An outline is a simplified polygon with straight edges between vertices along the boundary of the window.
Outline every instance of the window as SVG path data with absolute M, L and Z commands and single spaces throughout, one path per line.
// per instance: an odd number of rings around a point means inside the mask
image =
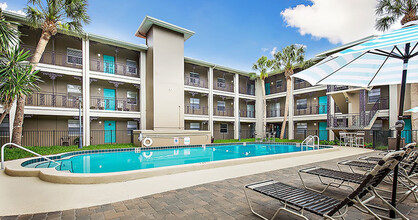
M 295 82 L 296 84 L 304 82 L 304 80 L 297 78 L 295 78 Z
M 373 89 L 368 92 L 368 102 L 371 103 L 377 102 L 380 98 L 380 88 L 375 88 L 377 89 Z
M 196 84 L 198 84 L 200 81 L 200 77 L 199 73 L 190 72 L 190 82 Z
M 276 88 L 278 88 L 282 87 L 282 80 L 277 80 L 276 83 Z
M 307 109 L 307 99 L 300 99 L 296 101 L 297 109 L 299 110 L 303 109 Z
M 217 104 L 217 110 L 220 111 L 225 111 L 225 101 L 218 101 Z
M 190 98 L 190 104 L 191 108 L 196 109 L 200 109 L 200 99 L 196 98 Z
M 304 134 L 307 130 L 307 123 L 297 123 L 296 133 L 299 134 Z
M 220 133 L 228 133 L 228 124 L 220 124 Z
M 68 128 L 69 136 L 79 136 L 80 130 L 80 124 L 79 120 L 68 120 Z
M 127 127 L 128 135 L 132 134 L 133 129 L 134 130 L 137 130 L 138 129 L 138 125 L 137 121 L 127 121 Z
M 137 93 L 132 91 L 127 91 L 127 103 L 129 104 L 136 105 L 137 103 Z
M 4 119 L 2 123 L 0 125 L 0 137 L 3 137 L 8 136 L 9 130 L 9 119 L 8 114 Z
M 221 88 L 225 88 L 226 87 L 225 80 L 224 78 L 217 78 L 217 87 Z
M 137 68 L 136 61 L 131 60 L 127 60 L 126 62 L 127 72 L 131 74 L 137 74 Z
M 67 63 L 71 64 L 82 65 L 82 51 L 80 50 L 69 48 L 67 48 Z
M 190 129 L 193 130 L 200 130 L 200 123 L 192 122 L 194 123 L 190 123 Z
M 73 100 L 77 99 L 77 98 L 82 96 L 82 92 L 81 87 L 82 86 L 76 85 L 67 84 L 67 91 L 68 97 L 71 99 L 75 99 Z

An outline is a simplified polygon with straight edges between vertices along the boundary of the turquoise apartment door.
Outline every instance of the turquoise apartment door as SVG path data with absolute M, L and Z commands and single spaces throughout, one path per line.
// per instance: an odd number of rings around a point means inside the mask
M 267 83 L 266 81 L 265 86 L 265 91 L 266 95 L 269 95 L 270 93 L 270 83 Z
M 105 110 L 115 110 L 115 104 L 116 98 L 115 94 L 115 89 L 103 89 L 104 97 L 105 106 Z
M 327 96 L 320 96 L 318 102 L 319 100 L 319 114 L 327 114 Z
M 115 58 L 113 56 L 103 55 L 104 67 L 104 72 L 107 73 L 111 74 L 115 74 Z
M 115 143 L 116 139 L 116 126 L 115 121 L 104 121 L 104 128 L 105 132 L 104 137 L 104 142 L 107 143 Z
M 405 125 L 404 130 L 402 132 L 402 138 L 405 138 L 405 143 L 411 143 L 412 141 L 412 130 L 411 119 L 404 119 Z
M 326 129 L 327 127 L 327 122 L 319 122 L 318 126 L 319 128 L 319 139 L 322 140 L 328 140 L 328 130 Z

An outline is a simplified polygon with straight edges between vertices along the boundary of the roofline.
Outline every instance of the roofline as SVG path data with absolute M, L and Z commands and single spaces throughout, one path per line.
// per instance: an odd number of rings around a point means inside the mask
M 135 34 L 135 36 L 143 38 L 145 38 L 145 37 L 147 33 L 153 25 L 155 25 L 174 31 L 180 33 L 184 35 L 184 41 L 185 41 L 195 34 L 195 32 L 172 24 L 155 18 L 148 16 L 146 16 L 141 23 Z
M 316 57 L 320 57 L 327 56 L 331 54 L 333 54 L 345 49 L 353 46 L 359 44 L 363 43 L 374 38 L 378 36 L 379 35 L 372 35 L 365 37 L 345 44 L 335 48 L 322 52 L 316 55 Z
M 250 72 L 243 71 L 228 67 L 212 63 L 206 61 L 200 60 L 185 56 L 184 59 L 186 63 L 190 63 L 208 67 L 210 67 L 215 69 L 224 71 L 228 72 L 237 73 L 241 75 L 248 76 L 250 75 Z

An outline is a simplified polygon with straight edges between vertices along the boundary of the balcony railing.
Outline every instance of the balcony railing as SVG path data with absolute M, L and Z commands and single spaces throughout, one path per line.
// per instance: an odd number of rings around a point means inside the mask
M 71 56 L 67 56 L 67 53 L 57 52 L 55 51 L 45 50 L 40 60 L 40 63 L 55 65 L 75 68 L 82 69 L 82 65 L 81 58 L 80 62 L 78 62 L 80 58 L 76 58 Z M 22 49 L 29 50 L 32 55 L 33 55 L 35 51 L 35 47 L 33 47 L 26 45 L 22 45 Z
M 241 127 L 240 132 L 240 137 L 241 139 L 245 139 L 254 138 L 255 136 L 255 131 L 250 129 L 242 129 Z
M 91 97 L 90 102 L 90 109 L 106 110 L 117 111 L 139 111 L 139 103 L 133 100 L 129 99 L 110 98 L 96 97 Z
M 300 81 L 302 82 L 295 82 L 294 85 L 294 89 L 300 89 L 304 88 L 311 87 L 311 84 L 305 81 Z
M 280 109 L 280 111 L 278 110 L 267 110 L 267 117 L 283 117 L 284 115 L 284 109 Z
M 66 95 L 68 94 L 52 93 L 41 92 L 37 93 L 33 93 L 32 95 L 26 96 L 26 105 L 31 106 L 36 106 L 53 107 L 74 108 L 78 108 L 78 102 L 77 97 L 71 96 Z
M 241 110 L 240 113 L 240 117 L 255 118 L 255 111 L 253 111 Z
M 389 97 L 387 96 L 381 96 L 377 102 L 373 103 L 368 103 L 367 105 L 373 108 L 374 105 L 376 105 L 377 110 L 382 110 L 389 109 Z
M 228 128 L 226 130 L 214 129 L 213 133 L 215 134 L 213 135 L 215 140 L 224 139 L 234 139 L 234 126 L 230 124 L 228 124 Z
M 244 87 L 240 87 L 239 92 L 241 94 L 251 95 L 255 95 L 255 89 L 251 89 Z
M 287 87 L 284 85 L 283 86 L 275 87 L 277 86 L 270 87 L 270 93 L 268 94 L 265 95 L 273 94 L 277 93 L 286 92 Z
M 185 106 L 185 114 L 203 115 L 208 115 L 208 107 L 204 106 L 198 106 L 200 107 L 194 106 Z
M 327 105 L 310 105 L 312 106 L 307 106 L 307 108 L 303 109 L 299 109 L 296 107 L 294 111 L 294 114 L 297 115 L 305 115 L 322 114 L 327 114 Z
M 96 71 L 111 74 L 121 75 L 133 77 L 139 77 L 139 69 L 137 65 L 135 66 L 131 65 L 127 65 L 127 63 L 115 62 L 106 62 L 102 60 L 96 59 L 91 59 L 90 62 L 90 70 L 92 71 Z
M 234 92 L 234 86 L 233 84 L 225 83 L 221 83 L 215 82 L 214 85 L 214 89 L 217 90 L 225 91 L 230 92 Z
M 214 115 L 217 116 L 224 116 L 233 117 L 234 115 L 234 109 L 227 108 L 223 108 L 223 109 L 215 107 L 214 110 Z
M 207 81 L 203 79 L 199 79 L 195 78 L 185 77 L 185 85 L 196 87 L 204 88 L 208 88 L 208 83 Z

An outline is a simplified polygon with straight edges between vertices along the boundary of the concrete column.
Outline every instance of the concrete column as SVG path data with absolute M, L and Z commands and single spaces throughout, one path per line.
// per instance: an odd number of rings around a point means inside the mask
M 391 129 L 394 131 L 395 122 L 398 120 L 398 96 L 399 98 L 398 91 L 398 85 L 389 85 L 389 129 Z M 394 132 L 393 135 L 395 134 Z
M 234 115 L 235 119 L 234 130 L 234 139 L 239 139 L 240 120 L 239 101 L 239 74 L 236 73 L 234 76 Z
M 291 88 L 290 92 L 289 107 L 288 124 L 288 139 L 294 139 L 294 123 L 293 119 L 294 113 L 294 105 L 295 105 L 294 101 L 294 97 L 293 93 L 294 89 L 294 79 L 292 76 L 291 81 Z
M 214 131 L 213 110 L 214 109 L 213 106 L 213 69 L 211 66 L 208 70 L 208 85 L 209 91 L 208 102 L 208 113 L 209 117 L 208 128 L 211 133 L 212 137 L 214 135 Z
M 329 100 L 330 101 L 329 106 L 330 114 L 333 115 L 335 114 L 335 103 L 333 97 L 332 99 L 332 95 Z M 331 129 L 328 131 L 329 133 L 328 139 L 331 140 L 335 140 L 334 132 Z M 332 121 L 331 123 L 333 123 Z
M 89 66 L 90 62 L 89 55 L 89 41 L 88 36 L 87 38 L 82 40 L 83 65 L 82 74 L 82 89 L 83 93 L 82 97 L 83 105 L 82 113 L 83 117 L 82 116 L 83 122 L 83 145 L 85 146 L 89 146 L 90 144 L 90 87 Z
M 255 93 L 256 97 L 255 110 L 256 122 L 255 127 L 255 131 L 257 135 L 257 137 L 262 137 L 263 135 L 263 116 L 264 118 L 263 111 L 264 113 L 263 99 L 262 82 L 258 77 L 255 82 Z
M 139 101 L 140 105 L 140 118 L 141 116 L 140 123 L 140 130 L 146 130 L 146 82 L 146 53 L 142 51 L 140 53 L 139 63 L 140 77 L 141 84 L 140 82 L 140 92 L 139 97 L 140 97 Z

